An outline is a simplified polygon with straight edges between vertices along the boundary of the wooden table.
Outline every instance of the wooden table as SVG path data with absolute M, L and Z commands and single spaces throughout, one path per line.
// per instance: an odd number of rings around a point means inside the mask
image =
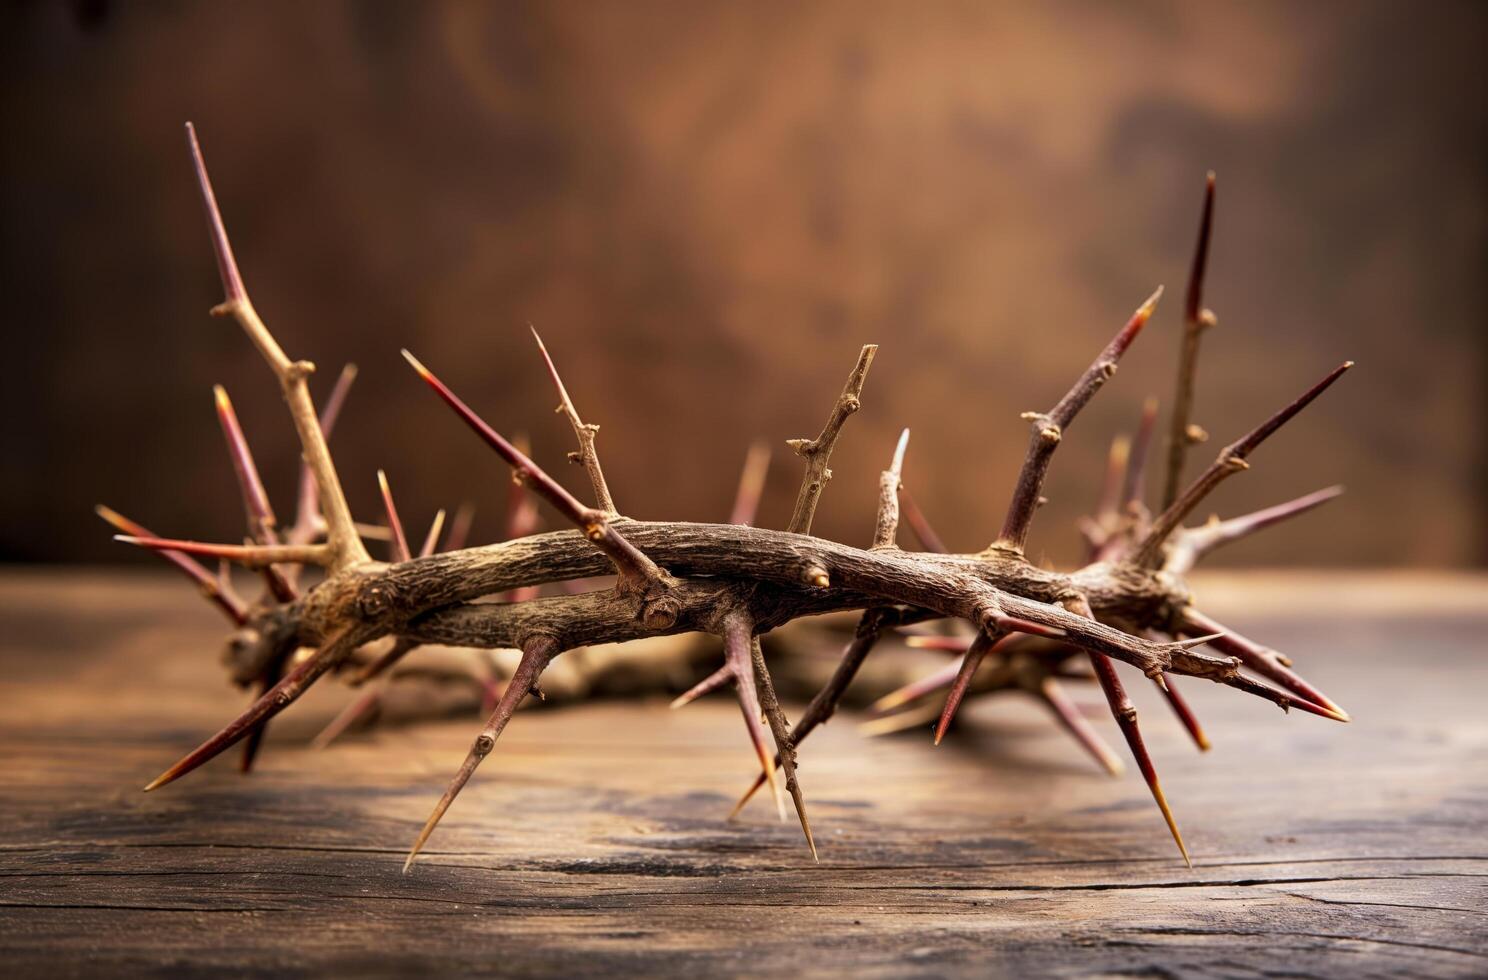
M 1216 745 L 1200 756 L 1145 685 L 1136 690 L 1150 744 L 1196 860 L 1191 872 L 1180 862 L 1139 777 L 1105 778 L 1031 706 L 1009 696 L 973 705 L 973 722 L 937 750 L 923 734 L 865 741 L 845 715 L 805 744 L 802 777 L 821 847 L 820 865 L 763 800 L 733 824 L 723 818 L 752 771 L 735 706 L 715 699 L 672 713 L 662 699 L 521 712 L 410 875 L 400 873 L 404 852 L 479 725 L 472 717 L 378 731 L 317 752 L 304 743 L 348 695 L 341 689 L 316 690 L 275 729 L 256 773 L 245 779 L 227 759 L 148 797 L 138 787 L 241 708 L 244 695 L 226 686 L 215 660 L 221 625 L 182 585 L 153 575 L 16 570 L 0 575 L 5 700 L 0 719 L 0 973 L 57 977 L 129 973 L 554 974 L 732 975 L 736 974 L 1293 976 L 1306 974 L 1474 976 L 1488 975 L 1488 697 L 1488 591 L 1483 580 L 1257 576 L 1202 585 L 1213 613 L 1297 656 L 1302 670 L 1356 715 L 1352 726 L 1294 713 L 1203 683 L 1185 685 Z

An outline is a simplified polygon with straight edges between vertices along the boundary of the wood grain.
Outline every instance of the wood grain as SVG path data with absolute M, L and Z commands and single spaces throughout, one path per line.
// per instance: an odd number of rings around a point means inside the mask
M 1219 590 L 1205 602 L 1229 623 L 1296 656 L 1302 670 L 1355 715 L 1350 727 L 1292 714 L 1205 683 L 1183 684 L 1216 744 L 1203 758 L 1144 685 L 1133 685 L 1162 777 L 1196 859 L 1191 873 L 1177 857 L 1139 778 L 1105 778 L 1030 705 L 1008 697 L 970 706 L 968 725 L 936 750 L 927 735 L 864 741 L 845 714 L 802 747 L 801 776 L 823 858 L 814 866 L 797 830 L 757 800 L 735 824 L 722 819 L 753 773 L 735 707 L 722 698 L 671 713 L 662 699 L 522 711 L 410 876 L 400 874 L 402 856 L 479 723 L 473 717 L 377 731 L 316 753 L 305 742 L 348 697 L 342 689 L 315 690 L 273 731 L 253 777 L 223 761 L 149 797 L 138 788 L 242 705 L 215 662 L 220 623 L 178 583 L 149 575 L 9 571 L 0 577 L 5 702 L 0 732 L 0 959 L 7 975 L 235 974 L 731 974 L 1252 976 L 1276 974 L 1480 976 L 1488 971 L 1488 773 L 1485 769 L 1488 593 L 1482 581 L 1457 580 L 1458 604 L 1437 603 L 1426 616 L 1387 602 L 1349 604 L 1336 621 L 1228 604 L 1245 590 Z

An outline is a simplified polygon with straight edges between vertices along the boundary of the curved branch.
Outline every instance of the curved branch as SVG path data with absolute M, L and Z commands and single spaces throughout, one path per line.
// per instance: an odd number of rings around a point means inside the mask
M 315 367 L 308 361 L 291 361 L 257 314 L 247 294 L 230 245 L 199 146 L 193 125 L 186 123 L 187 138 L 208 219 L 226 300 L 212 310 L 213 315 L 230 316 L 239 323 L 278 378 L 299 437 L 305 462 L 314 472 L 325 516 L 331 568 L 338 570 L 371 561 L 357 532 L 306 384 Z
M 788 445 L 807 461 L 807 469 L 787 531 L 799 534 L 809 534 L 816 508 L 826 484 L 832 478 L 828 462 L 842 427 L 848 417 L 858 411 L 861 405 L 860 396 L 878 345 L 865 345 L 861 350 L 858 360 L 821 433 L 817 438 L 788 440 Z

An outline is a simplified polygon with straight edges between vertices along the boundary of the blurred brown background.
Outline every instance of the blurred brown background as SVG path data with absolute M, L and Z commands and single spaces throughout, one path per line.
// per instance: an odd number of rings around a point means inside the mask
M 228 541 L 241 535 L 240 510 L 208 390 L 221 381 L 233 395 L 282 517 L 291 515 L 297 450 L 269 372 L 234 326 L 206 316 L 220 293 L 180 128 L 195 120 L 250 291 L 289 353 L 318 362 L 322 392 L 346 359 L 362 371 L 332 446 L 357 512 L 376 517 L 375 468 L 386 466 L 415 535 L 436 506 L 476 500 L 483 537 L 497 533 L 505 471 L 423 388 L 396 354 L 406 344 L 506 433 L 530 432 L 538 459 L 557 471 L 570 442 L 525 324 L 541 329 L 585 418 L 603 424 L 600 448 L 619 507 L 636 518 L 724 519 L 749 439 L 767 436 L 778 449 L 760 521 L 784 524 L 801 470 L 782 440 L 816 433 L 862 342 L 882 344 L 859 415 L 846 428 L 816 531 L 851 543 L 869 540 L 876 481 L 902 425 L 913 429 L 906 480 L 953 546 L 977 549 L 996 533 L 1027 436 L 1018 412 L 1048 407 L 1157 282 L 1170 289 L 1156 319 L 1057 454 L 1031 548 L 1060 563 L 1079 554 L 1072 521 L 1092 503 L 1110 435 L 1133 424 L 1144 394 L 1170 395 L 1183 288 L 1206 169 L 1220 174 L 1209 292 L 1221 326 L 1207 338 L 1196 418 L 1215 435 L 1194 466 L 1345 357 L 1360 368 L 1254 456 L 1254 471 L 1225 485 L 1214 506 L 1233 514 L 1340 481 L 1350 494 L 1287 529 L 1231 549 L 1228 563 L 1475 565 L 1488 560 L 1484 408 L 1488 184 L 1486 6 L 1479 3 L 1131 4 L 183 3 L 9 3 L 3 16 L 3 316 L 7 351 L 0 558 L 138 561 L 89 510 L 103 500 L 162 533 Z

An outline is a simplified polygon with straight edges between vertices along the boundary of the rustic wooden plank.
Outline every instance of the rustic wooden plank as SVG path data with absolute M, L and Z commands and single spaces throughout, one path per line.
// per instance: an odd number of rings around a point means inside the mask
M 252 778 L 218 763 L 155 795 L 137 788 L 241 705 L 215 663 L 220 624 L 172 582 L 148 576 L 10 573 L 0 579 L 6 705 L 0 727 L 0 960 L 13 975 L 95 976 L 101 973 L 353 973 L 740 974 L 791 970 L 807 975 L 1287 974 L 1474 976 L 1488 972 L 1488 861 L 1485 833 L 1488 662 L 1481 655 L 1488 596 L 1480 581 L 1456 581 L 1459 605 L 1337 601 L 1329 619 L 1273 602 L 1273 611 L 1215 608 L 1224 619 L 1296 654 L 1305 672 L 1356 714 L 1350 727 L 1292 714 L 1207 685 L 1185 685 L 1217 745 L 1200 757 L 1151 695 L 1141 701 L 1145 727 L 1198 866 L 1182 867 L 1138 778 L 1104 778 L 1030 706 L 1010 697 L 972 706 L 973 722 L 937 750 L 921 735 L 865 741 L 841 718 L 804 746 L 801 772 L 823 856 L 814 866 L 796 830 L 759 802 L 733 825 L 722 818 L 751 773 L 734 707 L 716 700 L 671 713 L 662 698 L 523 712 L 456 806 L 413 875 L 400 874 L 402 855 L 472 734 L 470 717 L 376 731 L 319 753 L 304 744 L 347 695 L 318 690 L 277 727 Z M 1217 588 L 1219 606 L 1254 598 L 1254 589 Z

